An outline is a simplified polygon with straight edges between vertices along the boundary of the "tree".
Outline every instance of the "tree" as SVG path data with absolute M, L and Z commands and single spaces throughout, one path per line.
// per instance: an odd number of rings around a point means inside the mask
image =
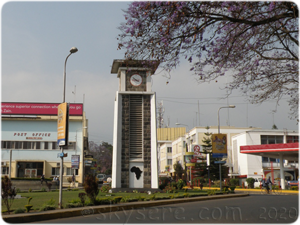
M 215 164 L 214 161 L 219 161 L 223 159 L 219 158 L 213 158 L 212 155 L 212 133 L 209 132 L 209 126 L 206 127 L 207 131 L 204 136 L 202 140 L 202 141 L 204 144 L 202 145 L 204 153 L 210 155 L 210 164 L 209 168 L 210 178 L 212 180 L 218 180 L 219 176 L 219 164 Z M 207 163 L 203 164 L 199 164 L 199 167 L 201 167 L 204 169 L 198 173 L 200 173 L 199 175 L 201 176 L 208 177 L 208 170 L 206 170 L 207 164 Z M 227 170 L 223 168 L 227 168 L 223 165 L 221 165 L 223 169 L 221 170 L 222 172 L 222 176 L 223 178 L 227 177 Z
M 99 166 L 100 170 L 100 172 L 105 174 L 110 175 L 112 170 L 112 152 L 113 146 L 110 144 L 106 142 L 103 142 L 99 145 L 92 141 L 89 142 L 89 147 L 90 151 L 93 155 L 93 158 L 97 160 L 97 165 Z
M 180 179 L 182 179 L 182 175 L 184 172 L 184 170 L 181 164 L 177 161 L 175 162 L 177 163 L 173 164 L 173 167 L 176 174 L 179 178 Z
M 96 198 L 99 192 L 98 185 L 96 178 L 96 177 L 91 174 L 88 174 L 85 178 L 84 185 L 84 189 L 86 193 L 86 194 L 89 198 L 92 203 L 95 204 Z
M 12 184 L 10 179 L 6 176 L 5 176 L 1 178 L 1 189 L 2 205 L 3 203 L 6 207 L 9 214 L 10 214 L 10 209 L 13 203 L 14 199 L 16 195 L 16 192 L 15 187 L 12 187 Z
M 224 88 L 231 92 L 236 89 L 248 96 L 251 103 L 261 103 L 270 99 L 276 99 L 277 103 L 284 96 L 289 96 L 290 112 L 291 118 L 298 118 L 298 44 L 298 15 L 298 8 L 295 2 L 240 1 L 230 2 L 201 1 L 181 2 L 156 2 L 132 2 L 125 12 L 126 23 L 121 24 L 120 29 L 118 49 L 126 49 L 125 58 L 129 59 L 150 60 L 159 60 L 163 69 L 169 73 L 179 65 L 182 59 L 188 60 L 191 65 L 190 69 L 197 75 L 199 83 L 209 82 L 213 80 L 217 81 L 220 76 L 231 75 L 231 80 Z

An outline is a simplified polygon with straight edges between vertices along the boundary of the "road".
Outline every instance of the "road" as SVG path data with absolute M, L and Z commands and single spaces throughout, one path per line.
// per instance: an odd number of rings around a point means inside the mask
M 107 213 L 94 212 L 94 215 L 86 215 L 79 217 L 66 218 L 37 222 L 40 223 L 78 223 L 82 224 L 93 223 L 101 223 L 105 224 L 110 223 L 120 223 L 124 224 L 129 223 L 178 223 L 182 224 L 193 223 L 292 223 L 296 221 L 298 217 L 299 207 L 299 196 L 283 195 L 278 196 L 274 195 L 257 195 L 253 194 L 247 197 L 224 199 L 209 200 L 205 201 L 168 205 L 153 207 L 136 209 Z

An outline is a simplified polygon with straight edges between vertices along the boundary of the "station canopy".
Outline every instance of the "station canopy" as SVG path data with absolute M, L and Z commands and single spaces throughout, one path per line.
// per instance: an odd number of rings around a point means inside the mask
M 256 145 L 252 145 L 240 146 L 240 153 L 250 154 L 254 155 L 258 155 L 263 157 L 276 158 L 280 158 L 281 155 L 285 160 L 294 161 L 298 161 L 299 155 L 299 143 L 282 143 L 280 144 L 272 144 Z

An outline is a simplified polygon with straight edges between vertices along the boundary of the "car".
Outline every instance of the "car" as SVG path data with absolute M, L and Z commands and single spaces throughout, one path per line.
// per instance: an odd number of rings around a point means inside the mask
M 106 180 L 109 178 L 113 178 L 112 177 L 111 175 L 106 175 L 106 176 L 103 181 L 105 183 L 111 183 Z M 110 179 L 110 180 L 111 180 L 112 179 Z
M 105 174 L 97 174 L 96 177 L 98 179 L 98 183 L 103 183 L 104 180 L 106 176 Z

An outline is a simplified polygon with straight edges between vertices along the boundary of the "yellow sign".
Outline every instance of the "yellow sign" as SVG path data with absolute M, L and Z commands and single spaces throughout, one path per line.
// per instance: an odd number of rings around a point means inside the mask
M 68 137 L 67 133 L 68 129 L 67 130 L 68 105 L 67 103 L 63 103 L 58 106 L 58 118 L 57 131 L 57 135 L 58 145 L 60 146 L 64 146 L 68 144 L 67 135 Z
M 220 158 L 227 157 L 227 134 L 212 134 L 212 155 L 213 157 Z

